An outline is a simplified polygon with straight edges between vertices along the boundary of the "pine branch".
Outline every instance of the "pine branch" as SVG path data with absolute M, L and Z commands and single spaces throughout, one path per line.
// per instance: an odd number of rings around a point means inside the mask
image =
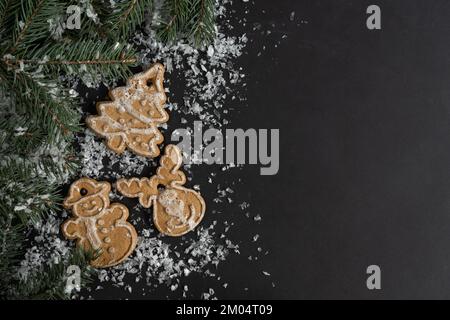
M 10 21 L 6 21 L 9 20 L 7 19 L 12 17 L 11 12 L 14 12 L 14 0 L 0 0 L 0 39 L 3 40 L 4 35 L 6 30 L 7 30 L 9 25 L 11 25 Z M 17 4 L 17 0 L 15 3 Z
M 21 244 L 24 242 L 25 238 L 23 234 L 23 228 L 19 229 L 19 226 L 13 226 L 8 229 L 0 229 L 0 240 L 2 244 L 2 251 L 0 257 L 0 272 L 2 272 L 2 276 L 0 279 L 0 299 L 5 299 L 10 296 L 11 284 L 11 280 L 15 276 L 14 271 L 17 265 L 20 260 L 20 257 L 23 253 L 23 249 Z
M 7 219 L 16 218 L 20 220 L 22 225 L 26 225 L 30 222 L 38 222 L 48 211 L 57 209 L 62 198 L 58 193 L 58 189 L 56 185 L 51 183 L 46 179 L 37 175 L 36 167 L 29 163 L 26 163 L 20 160 L 7 159 L 3 159 L 4 164 L 0 169 L 0 198 L 1 202 L 0 211 L 0 217 Z
M 8 295 L 7 291 L 9 288 L 9 284 L 14 275 L 14 266 L 19 262 L 21 253 L 23 252 L 22 244 L 25 240 L 24 231 L 24 227 L 18 224 L 13 225 L 11 219 L 0 217 L 0 272 L 2 275 L 0 278 L 0 298 L 4 298 Z
M 16 19 L 16 27 L 13 34 L 13 39 L 12 46 L 10 50 L 10 54 L 16 54 L 17 51 L 21 51 L 34 44 L 49 38 L 49 26 L 47 21 L 55 17 L 64 14 L 65 6 L 62 2 L 55 0 L 26 0 L 21 2 L 21 6 Z
M 44 46 L 30 50 L 24 55 L 20 57 L 15 57 L 7 56 L 2 58 L 5 63 L 12 69 L 17 70 L 23 66 L 28 69 L 36 69 L 40 67 L 43 73 L 57 77 L 62 73 L 79 75 L 81 73 L 100 74 L 106 79 L 126 78 L 130 75 L 129 67 L 136 65 L 137 61 L 135 52 L 125 43 L 89 40 L 81 40 L 67 43 L 50 43 Z
M 8 10 L 11 4 L 12 0 L 0 0 L 0 26 L 3 26 L 4 24 L 5 19 L 7 15 Z
M 126 39 L 129 35 L 133 33 L 138 26 L 142 24 L 146 11 L 152 10 L 153 6 L 153 0 L 128 0 L 117 3 L 115 8 L 112 8 L 112 12 L 109 16 L 105 17 L 106 25 L 107 29 L 110 30 L 109 34 L 113 37 L 117 39 Z
M 33 4 L 32 2 L 26 1 L 23 2 L 22 11 L 25 12 L 24 17 L 25 17 L 25 21 L 23 26 L 20 31 L 16 30 L 18 31 L 14 38 L 13 46 L 11 50 L 13 53 L 16 51 L 17 47 L 25 36 L 33 20 L 41 9 L 42 9 L 42 5 L 44 4 L 44 0 L 38 0 L 37 2 Z M 28 4 L 28 5 L 32 4 L 31 8 L 23 6 Z M 29 9 L 29 14 L 28 12 Z
M 14 292 L 13 298 L 18 299 L 68 299 L 71 297 L 71 293 L 66 291 L 66 287 L 68 276 L 67 271 L 69 266 L 78 266 L 80 269 L 80 286 L 83 287 L 89 283 L 95 271 L 89 266 L 89 262 L 95 258 L 95 254 L 91 252 L 86 252 L 78 248 L 73 250 L 72 254 L 68 260 L 50 265 L 45 265 L 35 272 L 25 281 L 21 281 L 16 287 L 16 292 Z
M 79 116 L 73 108 L 74 102 L 66 90 L 60 87 L 54 82 L 49 81 L 45 79 L 41 79 L 36 75 L 28 74 L 24 72 L 17 72 L 12 77 L 14 78 L 9 77 L 7 83 L 9 91 L 13 93 L 17 114 L 27 115 L 32 123 L 36 124 L 46 130 L 49 143 L 61 136 L 68 136 L 73 132 L 80 131 L 78 120 Z
M 37 148 L 46 137 L 46 133 L 44 129 L 37 124 L 30 120 L 29 116 L 3 113 L 0 119 L 0 149 L 1 153 L 9 155 L 14 154 L 25 157 L 28 154 Z
M 168 42 L 172 42 L 185 35 L 188 25 L 191 2 L 190 0 L 166 0 L 163 5 L 161 14 L 162 18 L 161 25 L 158 31 L 158 35 L 163 41 Z
M 44 177 L 50 181 L 58 181 L 61 183 L 65 182 L 67 178 L 75 174 L 79 168 L 79 162 L 78 157 L 72 147 L 64 146 L 64 153 L 57 153 L 57 150 L 53 150 L 53 152 L 46 151 L 44 147 L 41 152 L 34 155 L 35 164 L 34 166 L 39 177 Z
M 201 46 L 201 45 L 210 43 L 214 39 L 215 35 L 215 14 L 214 16 L 215 5 L 214 0 L 192 0 L 191 17 L 189 24 L 191 30 L 188 37 L 196 46 Z

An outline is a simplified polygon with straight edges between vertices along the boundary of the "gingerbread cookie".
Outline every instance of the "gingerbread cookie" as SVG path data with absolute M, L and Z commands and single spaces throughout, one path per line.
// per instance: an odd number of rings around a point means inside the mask
M 200 222 L 204 215 L 206 207 L 204 200 L 197 191 L 183 187 L 186 181 L 186 178 L 183 172 L 179 170 L 182 162 L 182 155 L 180 149 L 174 145 L 168 145 L 165 149 L 165 153 L 162 157 L 156 174 L 150 178 L 140 178 L 122 179 L 118 180 L 116 185 L 119 192 L 128 197 L 135 197 L 139 198 L 140 204 L 146 208 L 153 206 L 153 220 L 158 230 L 163 233 L 170 236 L 180 236 L 194 229 Z
M 65 237 L 72 240 L 77 238 L 77 245 L 87 250 L 97 251 L 99 255 L 95 260 L 91 261 L 91 265 L 98 268 L 110 267 L 118 264 L 127 258 L 133 251 L 136 245 L 137 239 L 137 234 L 135 229 L 131 224 L 127 222 L 128 214 L 128 209 L 122 204 L 114 203 L 110 205 L 109 194 L 112 186 L 107 182 L 98 182 L 89 178 L 82 178 L 72 184 L 70 188 L 68 197 L 64 201 L 64 208 L 71 209 L 74 217 L 65 221 L 62 226 L 62 231 Z
M 98 116 L 89 116 L 86 121 L 88 126 L 99 135 L 107 139 L 107 146 L 116 153 L 123 153 L 126 147 L 136 154 L 147 157 L 155 157 L 159 155 L 160 151 L 158 145 L 163 142 L 163 137 L 157 125 L 167 122 L 169 117 L 164 108 L 166 97 L 165 91 L 163 86 L 164 74 L 164 67 L 160 64 L 155 64 L 151 68 L 144 72 L 135 75 L 127 81 L 127 86 L 115 88 L 108 93 L 112 101 L 97 103 Z

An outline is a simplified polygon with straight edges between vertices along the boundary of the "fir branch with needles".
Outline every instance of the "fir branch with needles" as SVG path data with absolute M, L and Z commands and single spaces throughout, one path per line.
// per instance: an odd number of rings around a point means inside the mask
M 12 45 L 9 51 L 11 54 L 15 54 L 18 50 L 22 51 L 25 50 L 35 43 L 44 40 L 48 37 L 48 20 L 55 16 L 63 13 L 65 9 L 65 5 L 61 1 L 55 0 L 41 0 L 33 1 L 27 0 L 29 1 L 20 1 L 21 4 L 17 13 L 16 19 L 18 28 L 14 28 Z
M 214 39 L 215 35 L 215 31 L 214 0 L 192 0 L 191 16 L 191 20 L 189 24 L 192 26 L 188 37 L 192 42 L 198 46 L 210 43 Z
M 0 278 L 0 298 L 8 297 L 8 292 L 11 288 L 10 281 L 15 275 L 15 265 L 19 263 L 19 258 L 23 250 L 22 245 L 25 241 L 25 228 L 21 224 L 13 223 L 12 218 L 1 215 L 0 218 L 0 226 L 1 230 L 0 235 L 0 271 L 2 275 Z M 5 211 L 4 205 L 0 202 L 0 211 L 3 212 Z
M 153 9 L 153 0 L 131 0 L 119 2 L 112 8 L 111 13 L 107 16 L 105 20 L 107 29 L 109 30 L 109 34 L 114 37 L 123 39 L 130 35 L 138 26 L 142 24 L 144 17 L 146 11 L 149 12 Z
M 22 65 L 31 70 L 38 68 L 47 74 L 53 74 L 56 78 L 60 73 L 78 75 L 81 71 L 92 74 L 100 74 L 106 79 L 111 79 L 124 78 L 130 75 L 129 67 L 137 64 L 136 53 L 127 43 L 111 42 L 103 40 L 83 40 L 71 41 L 60 43 L 51 43 L 31 50 L 21 57 L 3 57 L 3 61 L 14 68 L 18 68 Z
M 187 30 L 188 28 L 189 14 L 191 2 L 190 0 L 168 0 L 163 3 L 161 15 L 160 27 L 158 31 L 158 34 L 161 39 L 166 42 L 172 42 L 176 40 L 181 37 L 183 37 L 187 34 L 180 34 L 182 30 Z
M 162 9 L 162 18 L 158 34 L 163 41 L 172 42 L 182 38 L 186 38 L 195 45 L 199 47 L 209 44 L 215 37 L 215 0 L 168 0 L 164 2 Z
M 8 219 L 12 217 L 16 220 L 20 220 L 22 226 L 26 226 L 29 222 L 34 223 L 39 222 L 48 210 L 57 210 L 61 197 L 58 193 L 58 185 L 47 182 L 47 178 L 39 177 L 31 164 L 25 164 L 21 161 L 12 159 L 6 160 L 2 159 L 6 163 L 0 169 L 0 199 L 2 203 L 0 210 L 0 214 L 4 219 Z M 32 183 L 28 182 L 31 177 L 34 182 Z
M 67 299 L 71 298 L 74 290 L 67 290 L 68 276 L 69 266 L 76 266 L 82 270 L 80 274 L 80 287 L 84 287 L 92 281 L 91 278 L 95 271 L 89 266 L 89 262 L 95 258 L 95 254 L 91 252 L 87 252 L 75 247 L 70 257 L 66 261 L 62 261 L 49 265 L 42 266 L 39 270 L 35 270 L 27 279 L 18 281 L 18 285 L 14 288 L 13 294 L 16 299 L 46 300 L 61 299 Z

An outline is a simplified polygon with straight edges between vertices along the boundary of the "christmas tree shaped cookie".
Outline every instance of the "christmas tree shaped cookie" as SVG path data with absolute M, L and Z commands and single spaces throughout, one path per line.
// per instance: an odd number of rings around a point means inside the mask
M 136 245 L 137 239 L 137 234 L 135 229 L 131 224 L 127 222 L 128 214 L 128 209 L 122 204 L 114 203 L 110 205 L 109 194 L 112 186 L 107 182 L 101 182 L 88 178 L 81 178 L 72 184 L 70 188 L 68 197 L 64 201 L 64 208 L 72 210 L 73 217 L 65 221 L 62 226 L 62 231 L 65 237 L 72 240 L 77 240 L 77 245 L 88 251 L 90 250 L 98 252 L 98 256 L 95 260 L 91 261 L 91 265 L 98 268 L 110 267 L 118 264 L 127 258 L 133 251 Z
M 88 126 L 99 135 L 107 139 L 107 146 L 112 150 L 120 154 L 127 148 L 139 155 L 147 157 L 155 157 L 159 155 L 160 151 L 158 145 L 162 143 L 163 137 L 157 125 L 167 122 L 169 117 L 164 108 L 166 97 L 165 91 L 163 86 L 164 74 L 164 67 L 160 64 L 155 64 L 146 71 L 135 75 L 129 79 L 126 86 L 113 89 L 109 93 L 111 101 L 97 103 L 98 116 L 89 116 L 86 121 Z
M 186 178 L 183 172 L 179 170 L 182 162 L 182 155 L 180 149 L 174 145 L 169 145 L 165 148 L 165 152 L 162 157 L 156 174 L 150 178 L 140 178 L 122 179 L 118 180 L 116 185 L 119 192 L 128 197 L 134 197 L 138 198 L 141 205 L 146 208 L 153 206 L 153 218 L 155 225 L 160 232 L 170 236 L 180 236 L 192 230 L 199 224 L 203 217 L 205 212 L 206 206 L 204 201 L 200 194 L 193 190 L 182 186 L 186 183 Z

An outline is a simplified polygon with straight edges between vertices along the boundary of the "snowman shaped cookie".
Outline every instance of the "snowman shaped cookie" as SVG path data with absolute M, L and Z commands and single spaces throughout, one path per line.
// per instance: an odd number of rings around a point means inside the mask
M 110 204 L 109 193 L 111 189 L 111 185 L 107 182 L 101 182 L 88 178 L 81 178 L 72 184 L 70 188 L 68 197 L 64 201 L 64 208 L 71 209 L 73 217 L 65 221 L 62 227 L 62 231 L 65 237 L 72 240 L 76 239 L 78 246 L 88 250 L 92 250 L 98 252 L 98 256 L 95 260 L 91 261 L 91 265 L 98 268 L 110 267 L 120 263 L 128 257 L 133 251 L 136 245 L 137 239 L 137 234 L 135 229 L 131 224 L 127 222 L 128 214 L 128 210 L 124 205 L 116 203 Z

